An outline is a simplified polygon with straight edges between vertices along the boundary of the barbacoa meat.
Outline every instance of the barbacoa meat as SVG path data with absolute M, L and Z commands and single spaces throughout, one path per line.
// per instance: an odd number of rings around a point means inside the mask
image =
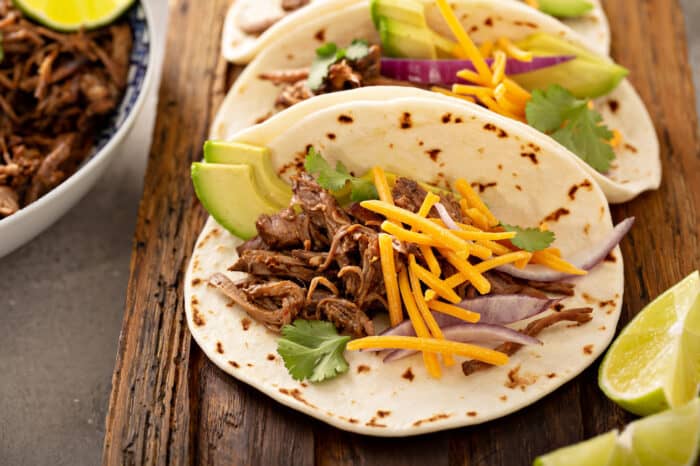
M 292 178 L 292 201 L 289 207 L 273 215 L 261 215 L 255 224 L 259 235 L 238 246 L 239 258 L 228 270 L 249 273 L 249 279 L 234 283 L 221 274 L 214 275 L 210 282 L 268 328 L 276 332 L 296 318 L 331 321 L 340 331 L 359 337 L 374 334 L 374 328 L 370 316 L 377 311 L 384 311 L 388 308 L 379 250 L 379 235 L 382 218 L 354 203 L 343 209 L 329 191 L 325 190 L 307 173 Z M 519 280 L 497 271 L 488 271 L 483 275 L 492 283 L 492 294 L 527 294 L 542 298 L 548 293 L 571 294 L 574 285 L 564 283 L 552 284 Z M 404 178 L 398 178 L 392 193 L 396 205 L 414 211 L 418 210 L 427 193 L 419 184 Z M 395 240 L 393 244 L 397 271 L 401 271 L 409 254 L 413 254 L 421 265 L 427 267 L 419 248 Z M 527 327 L 526 332 L 537 332 L 561 319 L 585 319 L 584 313 L 558 313 L 557 317 L 539 321 L 539 327 Z M 463 221 L 458 202 L 450 195 L 442 195 L 441 201 L 456 221 Z M 476 291 L 467 283 L 455 289 L 461 297 L 476 297 Z M 448 262 L 438 259 L 446 277 L 457 271 Z
M 74 172 L 91 151 L 94 136 L 121 100 L 126 84 L 132 43 L 132 35 L 129 25 L 124 21 L 93 31 L 66 34 L 49 30 L 26 19 L 10 0 L 0 0 L 0 34 L 4 56 L 0 64 L 0 187 L 2 192 L 0 202 L 0 218 L 10 215 L 36 200 L 59 184 Z

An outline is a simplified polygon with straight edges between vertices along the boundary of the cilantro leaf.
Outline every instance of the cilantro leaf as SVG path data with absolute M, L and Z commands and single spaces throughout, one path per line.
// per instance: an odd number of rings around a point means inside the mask
M 329 70 L 331 66 L 345 58 L 351 61 L 355 61 L 363 58 L 369 54 L 369 44 L 366 40 L 355 39 L 346 49 L 340 48 L 334 43 L 327 43 L 316 49 L 316 57 L 313 62 L 310 69 L 307 84 L 310 89 L 314 91 L 319 89 L 328 75 Z
M 354 202 L 359 202 L 365 200 L 378 198 L 378 194 L 374 185 L 371 181 L 365 179 L 352 176 L 348 170 L 342 162 L 337 162 L 335 169 L 330 165 L 314 147 L 310 147 L 306 157 L 304 165 L 307 172 L 318 175 L 317 180 L 320 186 L 333 192 L 337 198 L 347 194 L 341 192 L 349 182 L 350 188 L 350 199 Z
M 548 231 L 542 231 L 537 228 L 524 228 L 517 226 L 503 224 L 501 225 L 507 232 L 515 232 L 516 236 L 510 240 L 512 244 L 528 252 L 532 252 L 545 249 L 551 245 L 555 238 L 554 232 Z
M 281 331 L 283 336 L 278 342 L 277 351 L 282 358 L 291 376 L 296 380 L 303 380 L 307 379 L 312 382 L 319 382 L 333 378 L 347 371 L 349 367 L 343 355 L 349 336 L 340 336 L 332 323 L 321 321 L 311 321 L 296 319 L 293 324 L 284 326 Z
M 602 123 L 602 117 L 597 111 L 589 109 L 587 100 L 577 100 L 570 92 L 558 85 L 552 85 L 546 90 L 534 90 L 531 99 L 526 106 L 526 117 L 529 125 L 551 136 L 558 142 L 578 156 L 597 171 L 602 172 L 609 170 L 611 161 L 615 159 L 615 155 L 609 143 L 614 134 Z
M 353 178 L 350 180 L 351 186 L 351 201 L 355 202 L 359 202 L 367 200 L 375 199 L 379 199 L 378 193 L 374 184 L 370 181 L 365 179 L 359 178 Z

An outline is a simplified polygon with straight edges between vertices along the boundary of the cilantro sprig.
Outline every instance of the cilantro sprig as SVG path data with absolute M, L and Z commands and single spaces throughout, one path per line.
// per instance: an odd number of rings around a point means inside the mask
M 576 99 L 570 92 L 558 85 L 551 85 L 547 90 L 533 90 L 532 97 L 526 107 L 526 117 L 529 125 L 549 135 L 571 151 L 596 170 L 602 173 L 609 170 L 611 162 L 616 158 L 609 141 L 613 138 L 613 133 L 606 126 L 601 124 L 602 118 L 598 112 L 588 108 L 588 101 Z
M 502 224 L 501 225 L 507 232 L 515 232 L 516 236 L 510 240 L 512 244 L 528 252 L 533 252 L 545 249 L 551 245 L 555 238 L 554 232 L 548 231 L 542 231 L 537 228 L 524 228 L 517 226 Z
M 369 180 L 352 176 L 342 162 L 338 161 L 334 169 L 314 147 L 310 147 L 307 154 L 304 165 L 307 172 L 318 175 L 317 180 L 320 186 L 332 192 L 338 197 L 342 197 L 346 188 L 349 187 L 350 191 L 350 199 L 354 202 L 378 198 L 378 194 L 373 183 Z
M 308 87 L 314 91 L 319 89 L 328 75 L 329 70 L 332 65 L 339 62 L 345 58 L 351 61 L 359 60 L 369 54 L 369 45 L 366 40 L 356 39 L 346 48 L 340 48 L 334 43 L 327 43 L 316 49 L 316 57 L 311 66 L 307 83 Z
M 310 321 L 298 319 L 292 325 L 285 325 L 282 329 L 282 338 L 279 339 L 277 351 L 281 356 L 290 375 L 296 380 L 308 380 L 314 383 L 333 378 L 348 371 L 349 366 L 343 355 L 350 336 L 340 336 L 332 323 L 321 321 Z

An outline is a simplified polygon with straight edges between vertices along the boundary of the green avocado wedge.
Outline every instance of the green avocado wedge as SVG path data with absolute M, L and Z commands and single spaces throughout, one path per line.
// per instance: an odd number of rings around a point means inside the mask
M 191 175 L 196 194 L 205 208 L 219 224 L 233 234 L 245 240 L 254 237 L 257 233 L 255 224 L 259 216 L 263 214 L 273 214 L 279 212 L 280 208 L 261 196 L 255 183 L 253 167 L 245 164 L 233 165 L 197 162 L 191 165 Z
M 252 145 L 230 142 L 210 140 L 204 144 L 204 159 L 206 163 L 237 165 L 241 164 L 250 165 L 254 173 L 256 183 L 259 188 L 259 193 L 281 208 L 288 206 L 292 196 L 291 188 L 276 174 L 271 162 L 269 150 L 265 147 L 261 147 Z
M 582 16 L 593 10 L 593 4 L 586 0 L 538 0 L 538 6 L 539 10 L 547 14 L 560 18 L 574 18 Z
M 544 33 L 534 33 L 516 44 L 520 48 L 530 52 L 535 56 L 573 55 L 578 58 L 565 63 L 532 72 L 513 75 L 511 77 L 519 84 L 531 91 L 535 89 L 545 89 L 555 83 L 566 89 L 579 99 L 592 99 L 606 95 L 616 88 L 629 73 L 627 69 L 605 58 L 601 57 L 563 39 Z

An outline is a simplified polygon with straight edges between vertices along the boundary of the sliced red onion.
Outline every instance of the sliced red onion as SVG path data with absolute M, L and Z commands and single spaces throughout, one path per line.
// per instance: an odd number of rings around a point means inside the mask
M 541 313 L 555 305 L 565 298 L 553 299 L 542 299 L 526 295 L 512 294 L 507 295 L 492 295 L 480 296 L 473 299 L 467 299 L 462 301 L 459 306 L 474 312 L 478 312 L 481 316 L 479 323 L 505 325 L 527 319 Z M 464 322 L 451 316 L 444 316 L 453 319 L 452 325 Z
M 543 345 L 540 340 L 504 326 L 484 323 L 461 323 L 463 324 L 450 326 L 443 329 L 443 333 L 446 340 L 477 344 L 499 344 L 503 342 L 511 342 L 526 345 Z M 417 352 L 414 350 L 394 350 L 387 355 L 382 361 L 386 362 L 394 361 L 407 357 Z
M 598 264 L 616 247 L 631 228 L 635 221 L 635 217 L 630 217 L 617 224 L 612 233 L 606 238 L 593 246 L 589 249 L 574 254 L 568 261 L 576 267 L 585 270 L 590 270 Z M 519 269 L 511 264 L 507 264 L 496 268 L 498 270 L 514 277 L 529 280 L 548 282 L 558 281 L 576 276 L 550 269 L 544 266 L 534 264 L 528 265 L 523 269 Z
M 441 219 L 445 223 L 446 227 L 452 230 L 459 230 L 459 227 L 451 217 L 448 212 L 444 205 L 438 202 L 434 206 L 438 213 Z
M 390 58 L 384 57 L 381 60 L 381 74 L 386 77 L 394 79 L 422 84 L 436 84 L 449 85 L 467 82 L 457 77 L 457 72 L 466 69 L 476 71 L 473 63 L 469 60 L 443 60 Z M 530 72 L 564 63 L 577 57 L 571 55 L 558 56 L 535 57 L 529 62 L 521 61 L 507 57 L 505 73 L 511 75 Z M 486 62 L 490 67 L 494 59 L 488 57 Z

